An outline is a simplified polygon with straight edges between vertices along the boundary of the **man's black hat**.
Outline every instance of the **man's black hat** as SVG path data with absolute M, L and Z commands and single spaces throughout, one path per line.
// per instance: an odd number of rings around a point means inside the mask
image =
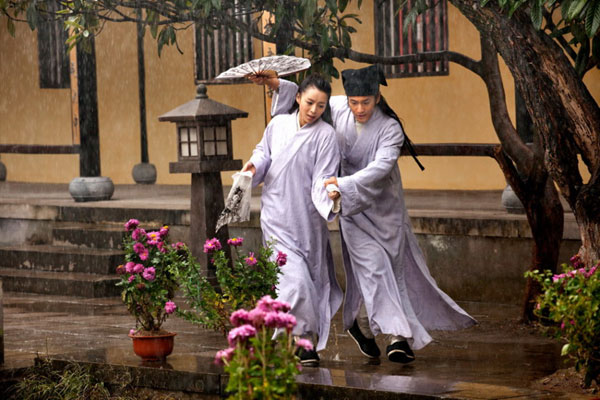
M 379 83 L 387 87 L 387 84 L 384 73 L 378 65 L 372 65 L 367 67 L 359 69 L 349 69 L 342 71 L 342 75 L 343 85 L 347 96 L 366 96 L 377 95 L 379 92 Z

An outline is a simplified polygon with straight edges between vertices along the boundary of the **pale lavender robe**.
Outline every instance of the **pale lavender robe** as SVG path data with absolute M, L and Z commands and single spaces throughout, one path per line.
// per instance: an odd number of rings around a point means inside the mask
M 324 349 L 327 342 L 331 319 L 341 305 L 343 295 L 335 276 L 334 266 L 329 241 L 327 222 L 334 219 L 335 214 L 331 212 L 333 201 L 329 199 L 323 183 L 326 178 L 337 175 L 339 160 L 339 152 L 334 129 L 328 124 L 320 119 L 297 130 L 297 113 L 276 116 L 268 125 L 261 141 L 256 147 L 250 160 L 256 168 L 253 185 L 264 182 L 261 200 L 261 225 L 264 241 L 276 239 L 275 252 L 281 251 L 287 254 L 287 263 L 282 269 L 277 288 L 278 298 L 291 304 L 291 312 L 297 319 L 294 335 L 314 334 L 318 335 L 317 351 Z
M 342 201 L 340 221 L 346 282 L 343 318 L 345 329 L 350 329 L 363 301 L 368 314 L 370 328 L 375 335 L 383 333 L 407 338 L 411 347 L 416 350 L 424 348 L 432 339 L 427 330 L 456 330 L 474 325 L 476 321 L 471 317 L 437 286 L 428 269 L 422 252 L 414 235 L 404 201 L 401 178 L 397 162 L 404 139 L 404 134 L 399 124 L 376 108 L 370 120 L 364 124 L 361 135 L 357 134 L 354 117 L 348 105 L 346 96 L 336 96 L 329 99 L 341 154 L 341 172 L 338 180 Z M 274 99 L 272 113 L 277 114 L 290 105 L 297 90 L 295 84 L 281 79 L 278 97 Z

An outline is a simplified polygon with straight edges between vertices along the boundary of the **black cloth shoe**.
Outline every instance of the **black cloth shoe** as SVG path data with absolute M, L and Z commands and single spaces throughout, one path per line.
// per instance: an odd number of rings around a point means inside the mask
M 381 354 L 380 350 L 377 345 L 375 339 L 371 338 L 366 338 L 363 334 L 359 328 L 356 320 L 354 320 L 353 326 L 347 331 L 351 338 L 355 341 L 358 346 L 361 353 L 367 357 L 372 358 L 378 358 Z
M 306 350 L 303 348 L 299 347 L 296 352 L 296 356 L 298 356 L 300 360 L 300 365 L 307 367 L 318 367 L 320 359 L 318 353 L 314 350 Z
M 407 341 L 400 341 L 389 345 L 386 349 L 387 356 L 390 361 L 404 364 L 409 363 L 415 360 L 415 356 L 413 352 L 408 345 Z

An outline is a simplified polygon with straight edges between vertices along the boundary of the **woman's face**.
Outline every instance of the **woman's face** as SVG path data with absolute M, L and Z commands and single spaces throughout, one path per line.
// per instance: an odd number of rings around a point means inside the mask
M 349 107 L 354 115 L 356 121 L 362 123 L 367 123 L 373 114 L 376 104 L 379 102 L 380 96 L 379 94 L 375 96 L 352 96 L 348 97 L 348 103 Z
M 297 93 L 296 100 L 299 105 L 299 122 L 301 127 L 314 122 L 319 119 L 325 110 L 329 99 L 326 93 L 318 89 L 314 87 L 309 87 L 302 93 Z

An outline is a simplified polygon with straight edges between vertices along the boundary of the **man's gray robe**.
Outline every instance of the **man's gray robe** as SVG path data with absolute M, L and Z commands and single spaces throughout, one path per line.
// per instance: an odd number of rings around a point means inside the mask
M 294 335 L 318 334 L 317 350 L 323 350 L 327 342 L 331 319 L 342 303 L 342 292 L 336 280 L 327 227 L 327 222 L 333 220 L 335 216 L 331 211 L 334 202 L 328 198 L 323 182 L 327 177 L 338 175 L 339 153 L 334 130 L 330 125 L 320 119 L 297 130 L 297 113 L 276 116 L 268 125 L 261 141 L 256 147 L 250 160 L 257 169 L 253 179 L 254 187 L 264 181 L 261 200 L 261 224 L 264 242 L 276 238 L 275 251 L 287 253 L 287 263 L 282 269 L 277 290 L 279 299 L 291 303 L 291 312 L 296 318 L 298 323 L 294 330 Z
M 369 120 L 358 135 L 354 117 L 348 105 L 346 96 L 335 96 L 330 99 L 333 120 L 341 153 L 341 171 L 338 180 L 342 201 L 340 221 L 346 282 L 343 317 L 345 330 L 351 327 L 363 300 L 367 311 L 371 331 L 376 335 L 381 333 L 406 337 L 412 348 L 417 350 L 428 344 L 432 339 L 427 330 L 456 330 L 474 325 L 476 321 L 471 317 L 437 286 L 428 269 L 422 252 L 414 235 L 404 201 L 401 178 L 397 162 L 404 139 L 404 134 L 398 122 L 386 115 L 377 107 Z M 272 114 L 276 115 L 292 104 L 297 89 L 295 84 L 281 79 L 277 96 L 273 100 Z

